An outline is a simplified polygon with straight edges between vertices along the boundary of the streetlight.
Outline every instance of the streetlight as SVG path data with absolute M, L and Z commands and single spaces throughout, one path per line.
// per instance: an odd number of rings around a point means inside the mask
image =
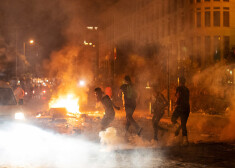
M 27 42 L 24 41 L 23 44 L 23 52 L 25 59 L 26 57 L 26 44 L 34 45 L 35 43 L 36 42 L 32 39 Z M 31 53 L 31 52 L 30 51 L 30 53 Z
M 29 43 L 32 44 L 34 43 L 34 40 L 30 40 Z
M 26 58 L 26 42 L 23 43 L 24 51 L 24 55 Z M 29 44 L 34 44 L 34 40 L 29 40 Z

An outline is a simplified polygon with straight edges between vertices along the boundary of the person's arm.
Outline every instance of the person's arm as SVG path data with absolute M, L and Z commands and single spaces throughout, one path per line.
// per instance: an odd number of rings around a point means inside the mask
M 169 104 L 167 100 L 166 99 L 163 94 L 160 94 L 160 95 L 162 99 L 164 104 L 164 108 L 168 106 Z
M 120 110 L 120 107 L 115 105 L 112 101 L 112 103 L 113 107 L 117 110 Z

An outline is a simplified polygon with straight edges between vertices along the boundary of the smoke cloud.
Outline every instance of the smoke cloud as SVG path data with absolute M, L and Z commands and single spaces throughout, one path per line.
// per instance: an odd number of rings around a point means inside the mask
M 135 150 L 131 151 L 119 151 L 107 150 L 106 146 L 102 146 L 96 143 L 91 142 L 79 136 L 68 136 L 56 134 L 52 132 L 49 132 L 33 126 L 21 123 L 6 123 L 1 125 L 0 138 L 0 165 L 8 167 L 49 167 L 59 168 L 70 167 L 126 167 L 127 165 L 133 167 L 139 167 L 148 166 L 152 165 L 151 160 L 153 156 L 151 151 L 139 151 Z

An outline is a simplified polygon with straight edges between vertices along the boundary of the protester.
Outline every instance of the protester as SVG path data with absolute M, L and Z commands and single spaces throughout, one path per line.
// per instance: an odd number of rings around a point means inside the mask
M 164 110 L 165 108 L 168 104 L 167 100 L 165 98 L 161 92 L 160 93 L 160 89 L 159 86 L 155 85 L 153 87 L 153 92 L 152 109 L 151 109 L 153 114 L 152 121 L 153 126 L 154 130 L 154 140 L 158 141 L 158 129 L 160 129 L 165 130 L 159 126 L 159 122 L 161 118 L 162 118 L 164 114 Z
M 18 104 L 22 105 L 23 104 L 24 96 L 24 91 L 19 84 L 18 86 L 17 84 L 17 88 L 14 90 L 14 94 L 16 98 Z
M 135 128 L 138 135 L 141 133 L 142 129 L 136 122 L 133 118 L 133 114 L 135 110 L 136 106 L 136 102 L 137 94 L 131 81 L 131 78 L 129 76 L 125 76 L 124 80 L 124 84 L 122 85 L 121 85 L 120 89 L 123 96 L 123 103 L 125 108 L 126 114 L 126 124 L 125 128 L 127 132 L 131 124 L 132 125 L 135 127 Z
M 108 95 L 103 96 L 103 92 L 102 92 L 101 88 L 96 88 L 95 90 L 95 94 L 97 101 L 97 102 L 101 102 L 105 110 L 105 113 L 103 119 L 102 117 L 101 126 L 101 130 L 105 130 L 114 119 L 115 117 L 115 112 L 113 108 L 114 107 L 118 110 L 120 110 L 120 107 L 118 107 L 114 106 L 112 101 L 111 100 Z
M 176 103 L 176 107 L 172 115 L 171 121 L 176 127 L 175 135 L 178 136 L 180 130 L 182 127 L 183 143 L 184 145 L 188 145 L 187 130 L 186 126 L 190 111 L 189 98 L 189 90 L 185 85 L 186 80 L 185 79 L 184 77 L 180 77 L 179 80 L 179 85 L 176 89 L 176 95 L 177 99 Z M 181 121 L 181 125 L 180 126 L 177 122 L 177 120 L 180 116 Z

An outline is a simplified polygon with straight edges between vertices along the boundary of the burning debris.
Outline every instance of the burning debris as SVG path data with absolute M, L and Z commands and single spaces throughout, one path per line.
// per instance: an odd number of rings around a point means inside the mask
M 79 98 L 72 94 L 69 94 L 64 96 L 60 96 L 57 98 L 52 98 L 52 99 L 49 103 L 49 107 L 50 109 L 59 108 L 65 108 L 68 113 L 67 115 L 76 115 L 81 114 L 79 110 Z

